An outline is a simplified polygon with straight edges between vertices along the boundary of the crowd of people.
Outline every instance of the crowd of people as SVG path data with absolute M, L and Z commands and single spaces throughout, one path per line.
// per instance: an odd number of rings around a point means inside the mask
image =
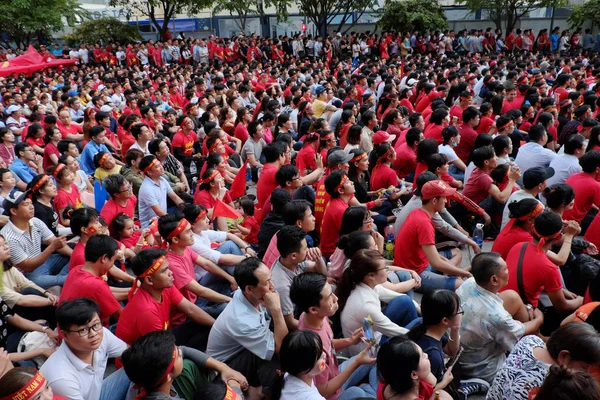
M 600 242 L 600 60 L 591 31 L 569 33 L 558 28 L 535 35 L 528 29 L 508 32 L 486 30 L 371 34 L 335 32 L 326 38 L 297 34 L 292 37 L 172 38 L 169 31 L 160 42 L 39 47 L 43 56 L 79 59 L 77 65 L 0 78 L 0 272 L 0 399 L 212 399 L 338 400 L 353 399 L 465 399 L 477 393 L 491 400 L 600 399 L 600 262 L 598 258 Z

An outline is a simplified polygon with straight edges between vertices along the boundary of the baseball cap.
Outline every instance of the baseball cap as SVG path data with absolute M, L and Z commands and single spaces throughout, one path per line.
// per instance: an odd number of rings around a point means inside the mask
M 385 142 L 391 142 L 395 140 L 396 139 L 396 135 L 391 135 L 386 132 L 386 131 L 381 130 L 376 132 L 372 138 L 372 141 L 374 145 L 378 145 Z
M 407 86 L 411 86 L 411 87 L 418 83 L 418 81 L 416 79 L 412 78 L 407 81 Z
M 526 189 L 531 189 L 537 186 L 553 176 L 554 176 L 555 172 L 552 167 L 534 167 L 526 170 L 523 175 L 523 184 Z
M 442 196 L 447 197 L 452 196 L 456 191 L 456 189 L 450 187 L 440 180 L 428 181 L 430 182 L 425 183 L 421 189 L 421 196 L 422 200 L 428 200 L 433 198 Z
M 10 105 L 6 110 L 7 114 L 11 114 L 15 112 L 20 110 L 21 108 L 20 106 L 16 105 Z
M 109 113 L 112 112 L 112 107 L 109 105 L 103 105 L 100 109 L 101 112 L 105 112 Z
M 24 192 L 22 192 L 16 189 L 13 189 L 6 197 L 4 201 L 3 208 L 7 209 L 8 208 L 15 207 L 20 204 L 23 200 L 29 196 L 30 192 L 30 190 L 28 190 Z
M 316 87 L 315 92 L 318 97 L 320 95 L 327 90 L 326 89 L 324 86 L 320 85 Z
M 101 84 L 100 84 L 97 89 L 98 91 L 99 92 L 105 89 L 106 87 L 105 85 Z
M 353 155 L 345 152 L 346 151 L 341 150 L 337 150 L 328 155 L 327 160 L 327 165 L 330 167 L 340 164 L 347 163 L 353 158 Z

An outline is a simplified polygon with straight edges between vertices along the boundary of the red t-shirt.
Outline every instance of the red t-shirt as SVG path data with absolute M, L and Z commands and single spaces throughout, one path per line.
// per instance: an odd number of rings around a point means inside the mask
M 504 227 L 497 237 L 492 247 L 492 252 L 497 252 L 501 255 L 504 260 L 506 260 L 510 251 L 515 243 L 527 242 L 532 240 L 532 235 L 518 226 L 512 226 L 512 229 L 508 229 L 508 225 Z
M 450 114 L 451 120 L 453 117 L 457 117 L 458 121 L 462 123 L 462 117 L 463 109 L 462 109 L 457 105 L 453 105 L 450 109 Z
M 442 144 L 443 142 L 442 132 L 444 128 L 444 126 L 435 124 L 431 124 L 425 129 L 424 133 L 424 137 L 427 138 L 431 138 L 435 139 L 438 143 L 438 144 Z
M 600 244 L 600 213 L 596 215 L 596 216 L 592 222 L 589 226 L 585 234 L 584 239 L 592 243 L 598 247 Z
M 163 290 L 162 297 L 160 302 L 156 301 L 146 290 L 139 288 L 123 310 L 116 330 L 116 335 L 125 342 L 130 345 L 140 337 L 148 333 L 156 331 L 167 330 L 171 327 L 170 318 L 171 310 L 183 300 L 183 296 L 176 287 L 172 286 Z
M 85 245 L 80 241 L 78 241 L 74 247 L 72 253 L 69 264 L 69 270 L 71 270 L 75 268 L 75 267 L 82 266 L 85 262 Z
M 563 220 L 574 220 L 580 223 L 594 204 L 600 207 L 600 182 L 597 181 L 587 173 L 582 172 L 573 175 L 568 178 L 565 183 L 571 185 L 575 193 L 574 206 L 572 210 L 566 210 L 563 215 Z
M 316 184 L 316 190 L 314 206 L 315 230 L 320 230 L 319 228 L 324 217 L 325 209 L 328 204 L 330 200 L 330 196 L 325 189 L 325 184 L 324 184 L 326 177 L 324 177 Z
M 198 254 L 194 252 L 191 248 L 186 247 L 182 256 L 178 255 L 170 251 L 167 254 L 167 259 L 169 263 L 169 267 L 173 274 L 174 282 L 174 287 L 180 291 L 183 297 L 184 297 L 192 303 L 195 303 L 197 298 L 196 294 L 184 287 L 194 280 L 195 280 L 194 261 L 198 258 Z M 174 312 L 171 316 L 171 321 L 174 326 L 178 325 L 184 322 L 186 318 L 184 314 Z
M 174 135 L 172 143 L 173 148 L 182 148 L 184 152 L 184 155 L 189 156 L 193 156 L 193 151 L 194 143 L 198 142 L 198 138 L 196 134 L 192 131 L 191 131 L 189 136 L 185 134 L 181 129 Z
M 394 252 L 394 265 L 415 271 L 420 274 L 428 266 L 429 262 L 421 246 L 426 245 L 435 245 L 435 230 L 429 214 L 424 210 L 420 208 L 412 211 L 408 216 L 401 228 L 396 238 Z
M 414 171 L 417 165 L 416 160 L 416 152 L 405 143 L 404 143 L 397 147 L 396 152 L 396 158 L 393 163 L 395 171 L 400 178 L 403 178 L 407 176 L 413 171 Z
M 479 124 L 477 128 L 477 133 L 488 133 L 495 122 L 492 118 L 486 116 L 482 116 Z M 461 135 L 461 143 L 462 141 L 462 133 Z
M 109 227 L 111 226 L 111 222 L 121 213 L 124 213 L 130 217 L 134 219 L 135 212 L 135 208 L 137 204 L 137 197 L 133 194 L 128 200 L 125 206 L 120 205 L 113 199 L 108 200 L 103 207 L 100 213 L 100 215 L 106 222 Z
M 246 126 L 242 123 L 238 123 L 236 127 L 235 126 L 234 135 L 235 137 L 241 140 L 242 144 L 243 144 L 247 141 L 249 137 L 249 133 Z
M 419 383 L 418 397 L 414 398 L 414 400 L 429 400 L 433 396 L 434 390 L 433 386 L 427 382 L 420 380 Z M 385 400 L 383 396 L 383 392 L 385 388 L 386 384 L 382 382 L 378 384 L 377 395 L 377 400 Z
M 199 204 L 203 206 L 208 209 L 213 209 L 216 204 L 216 199 L 211 195 L 209 191 L 205 190 L 197 190 L 194 196 L 194 203 Z M 224 196 L 222 201 L 227 204 L 233 203 L 230 196 L 229 192 L 226 192 Z
M 57 213 L 61 210 L 69 206 L 76 209 L 81 208 L 83 204 L 82 204 L 77 186 L 75 184 L 71 184 L 71 191 L 70 193 L 60 187 L 57 191 L 57 194 L 54 200 L 54 206 Z
M 248 244 L 258 244 L 259 224 L 254 216 L 247 216 L 243 221 L 241 225 L 243 227 L 251 230 L 251 232 L 243 238 Z
M 36 146 L 44 148 L 45 145 L 44 140 L 43 138 L 39 138 L 35 139 L 30 137 L 25 140 L 26 142 L 27 143 L 32 146 Z
M 43 162 L 43 166 L 44 170 L 46 170 L 50 167 L 55 165 L 50 158 L 50 155 L 54 154 L 55 155 L 56 155 L 58 159 L 61 155 L 61 154 L 58 149 L 57 146 L 50 142 L 44 147 Z
M 460 141 L 455 150 L 456 155 L 466 164 L 467 161 L 470 154 L 473 150 L 478 133 L 471 127 L 467 125 L 461 125 L 459 128 L 460 137 Z
M 67 127 L 59 121 L 58 123 L 57 121 L 57 126 L 62 134 L 62 138 L 65 139 L 68 135 L 73 134 L 82 134 L 83 132 L 82 127 L 79 125 L 73 123 L 68 127 Z
M 417 177 L 421 175 L 424 172 L 428 170 L 428 168 L 427 163 L 423 162 L 418 162 L 417 164 L 416 162 L 415 173 L 414 178 L 416 183 L 416 181 Z M 416 154 L 415 157 L 416 159 Z
M 348 204 L 339 198 L 329 200 L 329 205 L 325 210 L 321 227 L 321 238 L 320 249 L 323 256 L 327 258 L 331 256 L 335 250 L 341 226 L 343 214 L 348 207 Z
M 316 168 L 315 155 L 316 157 L 317 152 L 311 144 L 307 144 L 299 151 L 296 157 L 296 165 L 298 169 L 301 176 L 306 175 L 305 170 L 314 171 Z
M 89 272 L 83 270 L 81 265 L 70 270 L 63 287 L 60 297 L 59 302 L 84 297 L 90 298 L 98 304 L 100 311 L 100 318 L 104 326 L 108 326 L 110 316 L 122 308 L 115 298 L 105 280 L 100 277 L 96 276 Z
M 493 183 L 493 179 L 487 174 L 478 168 L 476 168 L 472 173 L 468 181 L 465 185 L 463 192 L 464 196 L 470 199 L 477 204 L 478 204 L 488 196 L 490 187 Z
M 563 288 L 561 274 L 558 266 L 552 263 L 547 257 L 545 253 L 529 242 L 522 263 L 522 280 L 526 299 L 535 307 L 537 307 L 540 293 L 544 290 L 548 293 L 553 293 Z M 512 290 L 518 293 L 517 273 L 518 261 L 522 248 L 523 242 L 514 245 L 507 256 L 506 261 L 509 272 L 509 277 L 508 284 L 499 291 Z
M 276 189 L 279 185 L 275 179 L 275 175 L 278 169 L 277 167 L 271 164 L 265 164 L 260 174 L 256 187 L 258 206 L 262 207 L 267 198 L 270 196 L 272 191 Z
M 387 188 L 391 186 L 397 186 L 398 182 L 397 174 L 392 168 L 385 164 L 382 164 L 373 170 L 370 180 L 370 190 L 375 191 L 383 188 Z

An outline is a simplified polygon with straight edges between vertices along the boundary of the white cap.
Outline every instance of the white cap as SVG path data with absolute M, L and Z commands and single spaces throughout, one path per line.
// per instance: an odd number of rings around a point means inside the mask
M 6 109 L 6 113 L 9 114 L 11 114 L 17 111 L 21 110 L 21 107 L 17 105 L 11 105 Z
M 112 107 L 109 105 L 103 105 L 100 109 L 101 112 L 104 112 L 109 113 L 113 111 Z
M 412 78 L 408 80 L 407 83 L 408 86 L 412 86 L 416 84 L 418 81 L 416 79 Z
M 101 84 L 100 84 L 97 89 L 99 90 L 97 91 L 101 91 L 105 89 L 106 87 L 105 85 Z

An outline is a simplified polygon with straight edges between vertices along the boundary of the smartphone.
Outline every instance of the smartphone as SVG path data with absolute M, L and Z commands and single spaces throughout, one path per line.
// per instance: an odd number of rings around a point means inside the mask
M 373 322 L 370 315 L 364 318 L 363 325 L 363 335 L 364 333 L 363 341 L 368 344 L 373 344 L 369 351 L 369 355 L 374 358 L 376 357 L 377 353 L 378 342 L 375 336 L 373 328 Z
M 447 369 L 448 369 L 454 366 L 458 360 L 464 349 L 461 347 L 456 355 L 450 358 L 445 367 Z

